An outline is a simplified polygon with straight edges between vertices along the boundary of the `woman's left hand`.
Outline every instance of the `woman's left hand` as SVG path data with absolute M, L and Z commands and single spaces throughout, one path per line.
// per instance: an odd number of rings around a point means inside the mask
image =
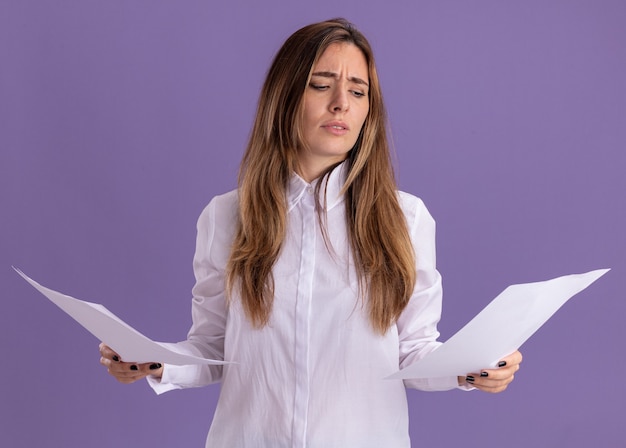
M 519 370 L 522 359 L 522 355 L 518 350 L 504 358 L 498 363 L 498 367 L 493 369 L 484 369 L 476 373 L 470 373 L 465 377 L 459 377 L 459 384 L 472 386 L 483 391 L 493 393 L 498 393 L 504 391 L 514 378 L 514 374 Z

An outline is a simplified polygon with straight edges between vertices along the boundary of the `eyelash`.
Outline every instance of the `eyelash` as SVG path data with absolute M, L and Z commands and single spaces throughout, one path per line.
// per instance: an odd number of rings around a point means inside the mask
M 318 84 L 310 83 L 310 87 L 316 90 L 321 91 L 325 91 L 331 86 L 325 85 L 320 85 Z M 355 97 L 360 98 L 366 96 L 366 94 L 362 92 L 355 90 L 350 90 L 350 91 Z
M 311 87 L 316 90 L 320 90 L 321 91 L 326 90 L 330 87 L 326 85 L 320 85 L 312 83 L 311 82 L 310 87 Z

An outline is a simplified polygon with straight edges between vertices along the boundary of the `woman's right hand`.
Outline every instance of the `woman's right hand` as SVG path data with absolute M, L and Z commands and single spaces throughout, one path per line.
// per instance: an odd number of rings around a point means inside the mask
M 108 373 L 115 377 L 120 383 L 129 384 L 144 378 L 149 375 L 157 378 L 161 378 L 163 371 L 163 367 L 161 363 L 141 363 L 123 362 L 120 356 L 104 343 L 100 343 L 99 350 L 101 355 L 100 362 L 103 366 L 107 368 Z

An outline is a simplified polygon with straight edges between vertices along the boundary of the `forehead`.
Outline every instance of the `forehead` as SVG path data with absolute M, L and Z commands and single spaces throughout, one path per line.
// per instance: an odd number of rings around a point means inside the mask
M 327 47 L 319 58 L 314 64 L 312 70 L 313 73 L 320 71 L 346 74 L 368 80 L 369 68 L 365 56 L 359 47 L 351 43 L 345 42 L 332 43 Z

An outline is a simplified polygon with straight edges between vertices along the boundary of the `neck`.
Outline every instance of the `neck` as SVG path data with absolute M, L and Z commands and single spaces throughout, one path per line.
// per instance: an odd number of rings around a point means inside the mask
M 346 156 L 328 157 L 317 157 L 309 155 L 303 155 L 301 154 L 298 159 L 298 165 L 297 174 L 304 180 L 309 183 L 320 177 L 322 174 L 332 166 L 337 164 L 345 160 Z

